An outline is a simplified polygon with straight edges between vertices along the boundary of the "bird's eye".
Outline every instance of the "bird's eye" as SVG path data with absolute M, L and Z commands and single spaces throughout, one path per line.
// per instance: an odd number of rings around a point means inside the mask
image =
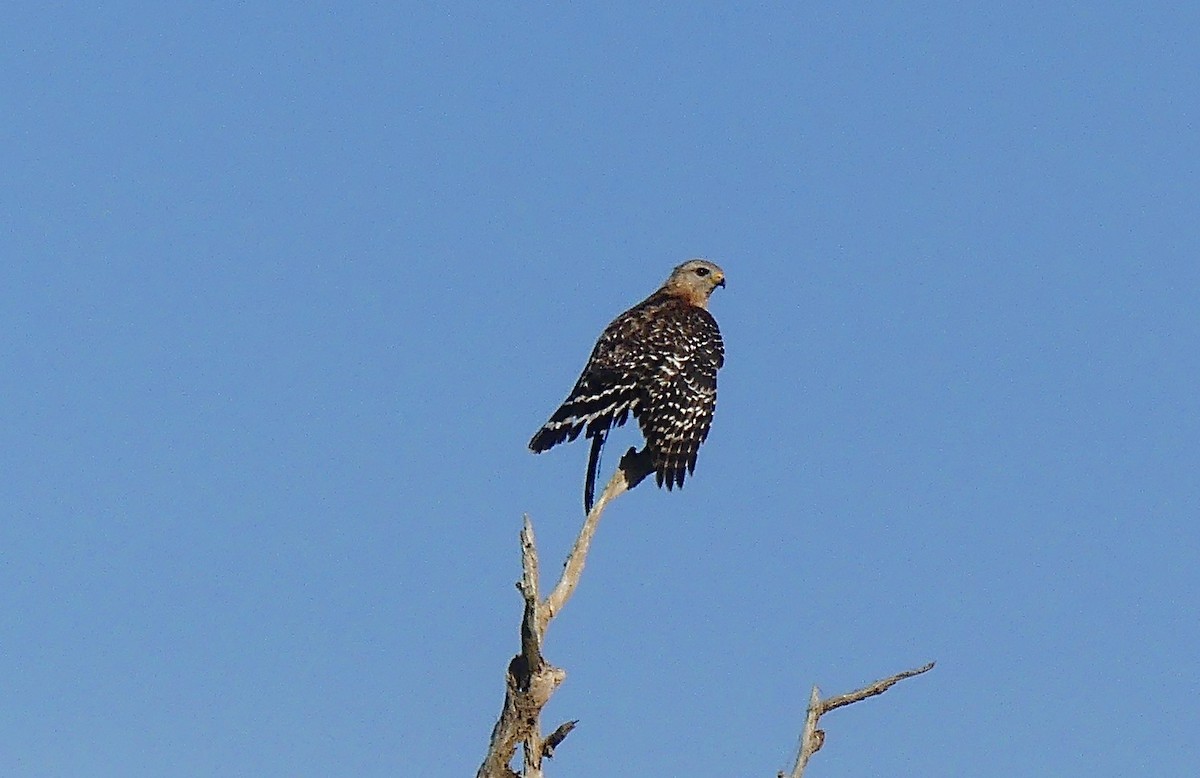
M 702 267 L 694 269 L 697 276 L 703 277 L 709 275 L 710 271 L 708 268 Z

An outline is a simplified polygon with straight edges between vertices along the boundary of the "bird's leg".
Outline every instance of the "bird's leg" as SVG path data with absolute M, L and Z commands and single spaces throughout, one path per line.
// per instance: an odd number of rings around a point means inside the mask
M 623 474 L 626 482 L 626 489 L 632 489 L 654 471 L 653 458 L 648 446 L 639 452 L 632 446 L 620 460 L 619 467 Z

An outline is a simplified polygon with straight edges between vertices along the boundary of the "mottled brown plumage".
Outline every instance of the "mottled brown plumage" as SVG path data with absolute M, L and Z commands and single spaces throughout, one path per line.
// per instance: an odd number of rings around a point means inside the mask
M 582 431 L 592 442 L 585 487 L 585 511 L 591 508 L 600 453 L 610 428 L 623 425 L 631 413 L 637 420 L 652 456 L 658 486 L 683 486 L 686 475 L 694 471 L 699 446 L 707 437 L 715 408 L 717 371 L 724 363 L 724 347 L 716 321 L 707 310 L 708 299 L 715 287 L 725 285 L 724 273 L 716 264 L 696 259 L 678 266 L 659 290 L 615 319 L 601 334 L 582 373 L 567 399 L 530 441 L 529 448 L 537 453 L 578 437 Z

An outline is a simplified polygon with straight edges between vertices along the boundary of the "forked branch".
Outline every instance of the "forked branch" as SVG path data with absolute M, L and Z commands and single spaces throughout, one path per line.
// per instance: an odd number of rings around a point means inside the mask
M 882 694 L 901 680 L 925 673 L 934 667 L 935 662 L 930 662 L 921 667 L 904 671 L 851 692 L 822 700 L 817 685 L 812 688 L 805 722 L 800 741 L 800 748 L 794 768 L 790 774 L 778 773 L 778 778 L 801 778 L 810 759 L 824 744 L 825 732 L 817 727 L 820 717 L 829 711 Z
M 616 498 L 642 481 L 653 469 L 649 454 L 631 449 L 622 457 L 619 467 L 590 511 L 566 561 L 562 575 L 549 596 L 543 600 L 539 595 L 539 563 L 532 523 L 526 515 L 521 533 L 522 579 L 517 585 L 525 603 L 521 627 L 521 652 L 510 661 L 507 673 L 504 707 L 492 733 L 487 754 L 477 773 L 477 778 L 542 778 L 542 760 L 551 756 L 578 722 L 568 721 L 544 738 L 541 733 L 540 714 L 552 695 L 565 678 L 566 672 L 547 663 L 542 654 L 542 646 L 549 623 L 563 608 L 578 585 L 593 538 L 604 510 Z M 519 742 L 523 747 L 523 771 L 519 775 L 510 768 Z
M 549 757 L 575 727 L 576 721 L 564 722 L 545 738 L 541 733 L 540 716 L 549 699 L 565 679 L 565 671 L 549 664 L 541 652 L 548 624 L 563 608 L 578 586 L 592 541 L 604 510 L 617 497 L 636 486 L 654 470 L 646 451 L 638 452 L 631 448 L 622 458 L 619 467 L 588 514 L 565 563 L 562 575 L 549 595 L 542 600 L 539 593 L 539 560 L 531 521 L 526 516 L 521 533 L 522 577 L 517 585 L 524 602 L 521 630 L 521 652 L 510 661 L 506 677 L 506 693 L 502 712 L 493 730 L 486 756 L 477 773 L 477 778 L 543 778 L 542 761 Z M 779 778 L 801 778 L 809 760 L 824 743 L 824 732 L 817 726 L 821 716 L 829 711 L 881 694 L 901 680 L 927 672 L 935 665 L 931 662 L 922 667 L 896 674 L 849 693 L 821 700 L 818 687 L 813 686 L 795 768 L 789 775 L 779 772 Z M 519 743 L 523 747 L 523 768 L 520 774 L 510 767 Z

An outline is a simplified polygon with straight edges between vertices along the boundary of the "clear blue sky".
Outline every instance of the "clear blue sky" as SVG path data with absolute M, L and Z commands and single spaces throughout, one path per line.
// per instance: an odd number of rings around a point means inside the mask
M 835 693 L 934 658 L 938 669 L 882 698 L 832 714 L 811 776 L 1190 775 L 1200 760 L 1200 451 L 1200 46 L 1200 9 L 1183 3 L 1008 4 L 991 11 L 954 4 L 574 5 L 88 4 L 10 6 L 0 36 L 0 593 L 0 774 L 7 776 L 365 776 L 474 774 L 502 699 L 504 666 L 517 647 L 520 516 L 531 514 L 552 574 L 581 522 L 582 445 L 531 456 L 525 442 L 566 393 L 601 327 L 691 255 L 721 262 L 730 282 L 712 302 L 728 346 L 715 426 L 687 488 L 670 494 L 643 484 L 608 511 L 580 591 L 551 631 L 546 655 L 569 672 L 546 721 L 582 720 L 552 763 L 552 775 L 774 775 L 792 756 L 810 683 Z

